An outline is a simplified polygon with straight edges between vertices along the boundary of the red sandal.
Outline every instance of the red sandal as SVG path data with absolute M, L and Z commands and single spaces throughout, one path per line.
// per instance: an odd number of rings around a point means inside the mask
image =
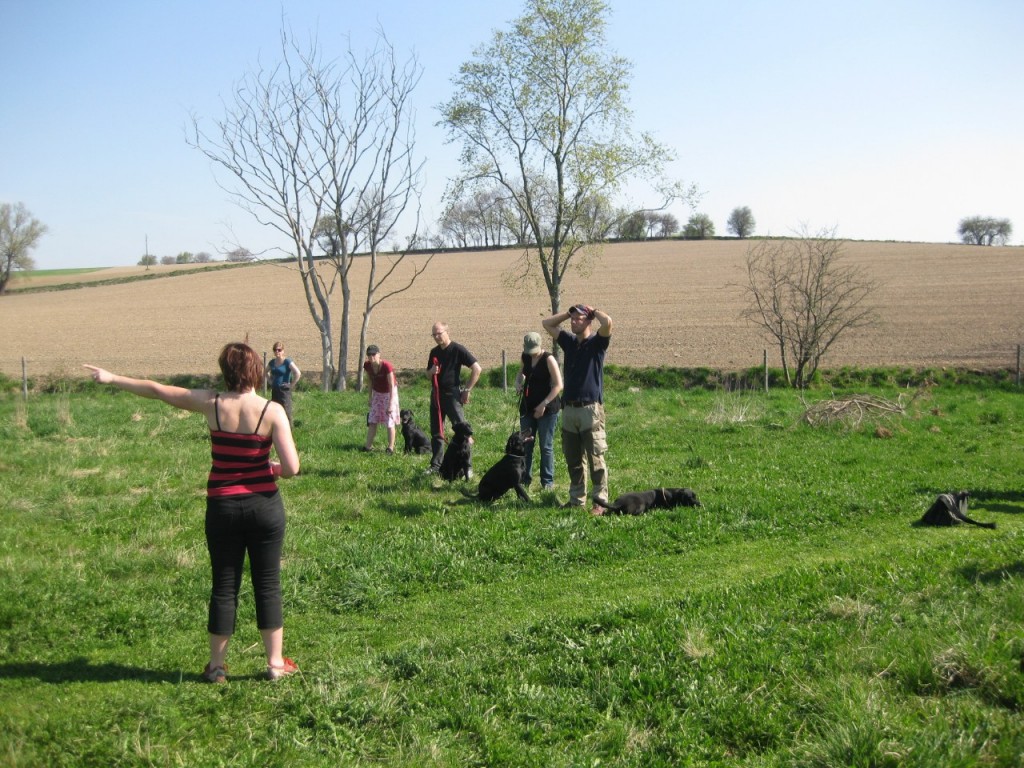
M 291 658 L 283 657 L 283 664 L 275 666 L 268 663 L 266 675 L 267 679 L 272 681 L 281 679 L 299 672 L 297 664 Z

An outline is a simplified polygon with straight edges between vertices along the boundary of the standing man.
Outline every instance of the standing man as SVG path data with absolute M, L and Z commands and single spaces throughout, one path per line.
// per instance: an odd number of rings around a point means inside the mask
M 468 403 L 471 391 L 480 377 L 482 369 L 474 356 L 464 346 L 450 340 L 447 323 L 437 322 L 432 327 L 432 335 L 436 343 L 428 358 L 427 371 L 432 380 L 430 410 L 432 458 L 427 474 L 438 473 L 442 462 L 444 449 L 443 422 L 446 416 L 452 425 L 465 421 L 462 405 Z M 470 377 L 465 389 L 461 389 L 461 370 L 463 366 L 470 368 Z
M 608 498 L 608 485 L 605 455 L 607 448 L 603 402 L 603 366 L 612 328 L 612 319 L 605 313 L 584 304 L 577 304 L 567 311 L 553 315 L 542 321 L 542 325 L 564 353 L 564 378 L 562 428 L 562 446 L 570 480 L 568 507 L 584 506 L 587 498 L 587 470 L 588 466 L 595 497 Z M 595 502 L 590 514 L 602 515 L 606 510 Z M 571 333 L 559 328 L 567 318 L 570 322 Z M 594 319 L 600 324 L 596 331 L 593 326 Z

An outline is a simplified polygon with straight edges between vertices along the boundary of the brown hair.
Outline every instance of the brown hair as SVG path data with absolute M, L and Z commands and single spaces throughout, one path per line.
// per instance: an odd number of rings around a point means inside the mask
M 244 392 L 259 385 L 263 377 L 262 361 L 253 349 L 244 343 L 237 342 L 226 344 L 217 360 L 226 386 L 229 390 L 237 392 Z

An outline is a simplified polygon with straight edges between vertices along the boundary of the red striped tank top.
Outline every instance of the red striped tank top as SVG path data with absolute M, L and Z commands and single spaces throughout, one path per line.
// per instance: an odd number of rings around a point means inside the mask
M 221 431 L 219 417 L 219 393 L 215 401 L 215 413 L 218 429 L 210 431 L 212 463 L 208 478 L 207 497 L 221 497 L 255 493 L 272 493 L 277 490 L 276 479 L 271 471 L 269 458 L 273 438 L 259 436 L 258 431 L 270 401 L 265 406 L 255 430 L 251 435 Z

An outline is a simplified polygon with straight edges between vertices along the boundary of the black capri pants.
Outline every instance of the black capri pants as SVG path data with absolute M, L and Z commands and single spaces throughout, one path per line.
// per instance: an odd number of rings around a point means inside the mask
M 257 626 L 260 630 L 282 628 L 283 622 L 280 570 L 285 528 L 285 512 L 280 492 L 269 494 L 253 494 L 207 499 L 205 529 L 212 570 L 212 587 L 209 606 L 208 630 L 211 634 L 229 636 L 234 633 L 239 592 L 241 585 L 245 557 L 248 552 L 256 611 Z

